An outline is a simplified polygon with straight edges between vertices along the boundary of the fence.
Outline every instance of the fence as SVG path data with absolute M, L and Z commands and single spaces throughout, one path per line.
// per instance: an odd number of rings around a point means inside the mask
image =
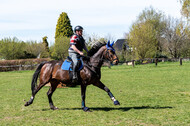
M 4 66 L 0 66 L 0 71 L 14 71 L 27 70 L 31 70 L 35 69 L 38 64 L 35 64 L 31 65 L 18 65 Z
M 47 58 L 41 59 L 33 59 L 17 60 L 12 60 L 0 61 L 0 72 L 9 71 L 14 71 L 27 70 L 31 70 L 35 69 L 38 65 L 39 64 L 44 61 L 48 61 L 51 60 Z M 165 62 L 169 61 L 174 62 L 179 62 L 180 65 L 184 64 L 183 63 L 183 61 L 190 61 L 190 58 L 169 58 L 171 59 L 167 58 L 155 58 L 151 59 L 148 59 L 134 60 L 126 62 L 128 65 L 132 65 L 134 68 L 135 64 L 142 64 L 155 63 L 155 66 L 157 66 L 159 62 Z M 109 66 L 111 65 L 107 63 L 104 63 L 104 66 Z
M 155 66 L 157 66 L 159 62 L 169 62 L 167 61 L 174 62 L 179 62 L 180 65 L 184 64 L 183 63 L 183 61 L 190 61 L 190 58 L 154 58 L 150 59 L 146 59 L 134 60 L 126 62 L 128 65 L 132 65 L 134 68 L 135 64 L 142 64 L 155 63 Z
M 40 59 L 29 59 L 13 60 L 1 60 L 0 63 L 0 72 L 10 71 L 14 71 L 27 70 L 31 70 L 35 69 L 38 65 L 39 64 L 44 61 L 48 61 L 51 59 L 47 58 L 42 58 Z

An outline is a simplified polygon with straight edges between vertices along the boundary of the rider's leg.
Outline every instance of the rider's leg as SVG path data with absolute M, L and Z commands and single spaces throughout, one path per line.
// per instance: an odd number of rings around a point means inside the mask
M 78 62 L 78 58 L 77 60 L 78 55 L 75 53 L 69 53 L 69 55 L 71 58 L 73 62 L 73 82 L 76 82 L 78 78 L 77 77 L 77 70 L 76 70 Z

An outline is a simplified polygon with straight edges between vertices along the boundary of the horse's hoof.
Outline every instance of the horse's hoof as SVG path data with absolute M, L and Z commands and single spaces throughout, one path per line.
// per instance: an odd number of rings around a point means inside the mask
M 87 107 L 85 107 L 84 106 L 83 111 L 87 112 L 91 112 L 93 111 L 89 111 L 91 110 Z
M 58 108 L 54 106 L 55 107 L 51 107 L 52 110 L 58 110 L 60 108 Z
M 30 105 L 29 102 L 26 102 L 24 106 L 29 106 Z
M 114 101 L 114 105 L 120 105 L 119 101 L 115 100 L 117 101 Z

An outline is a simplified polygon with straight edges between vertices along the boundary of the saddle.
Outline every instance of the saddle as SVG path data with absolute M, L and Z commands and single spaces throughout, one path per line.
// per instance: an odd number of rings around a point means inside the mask
M 65 58 L 65 60 L 62 65 L 62 67 L 61 65 L 62 70 L 73 71 L 73 63 L 72 59 L 68 56 L 66 60 Z M 77 71 L 81 71 L 79 70 L 83 69 L 83 63 L 82 59 L 78 58 L 79 62 L 78 61 L 77 68 L 76 67 Z

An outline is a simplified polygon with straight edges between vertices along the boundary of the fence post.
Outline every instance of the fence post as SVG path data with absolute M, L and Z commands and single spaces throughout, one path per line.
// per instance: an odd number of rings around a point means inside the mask
M 155 60 L 155 66 L 157 66 L 158 59 L 156 57 Z
M 182 65 L 182 59 L 184 58 L 180 58 L 180 65 Z
M 19 67 L 19 71 L 23 70 L 22 69 L 22 63 Z
M 136 60 L 132 60 L 132 65 L 134 68 L 134 61 Z

